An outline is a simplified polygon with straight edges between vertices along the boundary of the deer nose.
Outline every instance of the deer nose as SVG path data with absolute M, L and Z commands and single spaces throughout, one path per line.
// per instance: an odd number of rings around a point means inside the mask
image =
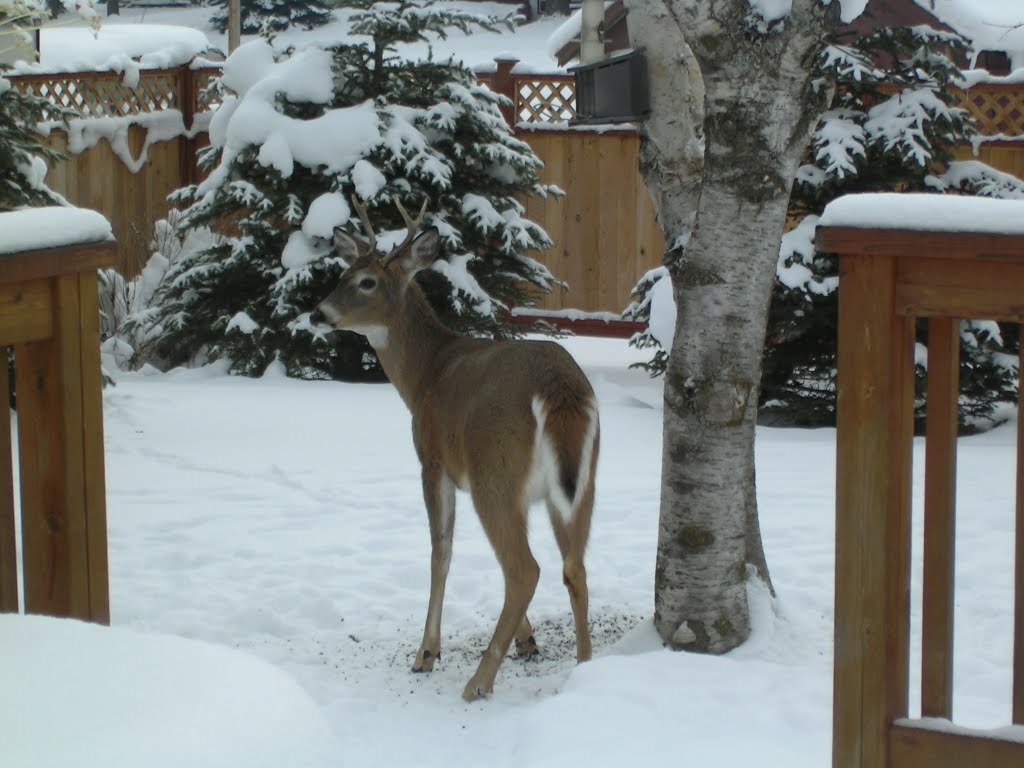
M 310 314 L 309 320 L 312 325 L 319 325 L 326 324 L 326 317 L 319 307 L 316 307 Z

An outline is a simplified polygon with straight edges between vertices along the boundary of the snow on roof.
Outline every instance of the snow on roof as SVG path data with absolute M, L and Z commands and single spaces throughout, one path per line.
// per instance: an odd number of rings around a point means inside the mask
M 122 766 L 244 766 L 248 768 L 277 768 L 281 766 L 323 766 L 336 764 L 339 747 L 322 713 L 305 692 L 281 670 L 264 661 L 229 648 L 178 637 L 148 634 L 65 619 L 25 615 L 0 615 L 0 675 L 4 682 L 4 696 L 0 698 L 0 719 L 4 724 L 3 754 L 5 766 L 73 765 L 83 768 Z M 54 721 L 53 700 L 40 691 L 58 692 L 64 715 Z
M 0 212 L 0 254 L 10 253 L 113 239 L 110 223 L 98 212 L 87 209 L 62 206 L 51 206 Z
M 865 193 L 842 196 L 828 204 L 820 220 L 820 226 L 835 226 L 886 229 L 979 232 L 998 234 L 1024 235 L 1024 201 L 922 193 Z
M 1007 52 L 1011 62 L 1011 69 L 1024 69 L 1024 3 L 1007 0 L 914 0 L 917 4 L 925 8 L 969 39 L 975 54 L 986 50 Z

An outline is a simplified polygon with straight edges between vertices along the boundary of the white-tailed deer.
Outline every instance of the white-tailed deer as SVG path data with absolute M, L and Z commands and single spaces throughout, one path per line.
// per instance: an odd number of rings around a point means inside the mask
M 311 313 L 310 322 L 325 328 L 350 330 L 365 335 L 376 350 L 382 366 L 413 415 L 413 439 L 422 467 L 422 483 L 432 543 L 430 594 L 422 643 L 412 669 L 429 672 L 440 655 L 440 630 L 443 598 L 451 554 L 456 488 L 468 491 L 504 574 L 504 603 L 491 641 L 462 695 L 470 701 L 490 694 L 499 667 L 514 638 L 520 656 L 537 653 L 526 611 L 538 581 L 539 568 L 527 541 L 527 511 L 534 502 L 545 501 L 563 561 L 563 580 L 569 593 L 574 619 L 579 663 L 591 657 L 584 553 L 590 529 L 599 445 L 598 409 L 592 387 L 572 357 L 560 345 L 545 341 L 496 341 L 460 336 L 440 323 L 413 276 L 431 265 L 438 256 L 439 236 L 435 227 L 416 234 L 423 211 L 415 221 L 398 205 L 409 231 L 404 241 L 386 254 L 378 252 L 374 233 L 364 207 L 355 203 L 369 241 L 335 230 L 335 251 L 350 265 L 336 289 Z

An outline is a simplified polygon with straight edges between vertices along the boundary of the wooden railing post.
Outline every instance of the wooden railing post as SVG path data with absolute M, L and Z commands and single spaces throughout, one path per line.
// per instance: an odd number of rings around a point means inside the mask
M 24 612 L 110 623 L 109 606 L 97 269 L 113 265 L 117 247 L 112 239 L 31 251 L 0 252 L 0 349 L 13 346 L 16 388 L 18 456 Z M 18 610 L 16 575 L 9 568 L 14 533 L 5 513 L 11 491 L 9 447 L 0 441 L 0 508 L 0 591 L 4 610 Z M 6 385 L 2 386 L 0 429 L 9 429 Z M 0 227 L 16 225 L 26 211 L 2 212 Z
M 836 569 L 835 600 L 837 620 L 835 630 L 834 725 L 833 768 L 872 768 L 886 765 L 887 733 L 893 719 L 906 716 L 908 703 L 910 491 L 913 395 L 913 321 L 894 310 L 895 265 L 892 259 L 871 255 L 852 255 L 840 261 L 839 335 L 856 341 L 838 346 Z
M 98 281 L 95 271 L 59 275 L 52 279 L 54 332 L 52 337 L 15 344 L 15 371 L 19 425 L 19 459 L 21 482 L 25 612 L 74 617 L 109 624 L 109 608 L 98 322 Z

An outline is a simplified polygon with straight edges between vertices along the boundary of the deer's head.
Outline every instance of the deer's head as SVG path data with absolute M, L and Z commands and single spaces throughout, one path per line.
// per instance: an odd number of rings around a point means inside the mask
M 397 199 L 396 204 L 407 226 L 406 238 L 399 244 L 385 253 L 377 248 L 376 237 L 364 207 L 353 196 L 353 201 L 366 233 L 366 238 L 351 235 L 340 228 L 334 230 L 334 251 L 350 265 L 337 286 L 310 314 L 310 323 L 324 329 L 348 330 L 367 335 L 373 344 L 374 335 L 386 328 L 389 314 L 404 301 L 404 293 L 414 275 L 434 262 L 438 254 L 439 236 L 436 228 L 431 227 L 416 235 L 426 208 L 426 200 L 416 219 L 411 217 Z

